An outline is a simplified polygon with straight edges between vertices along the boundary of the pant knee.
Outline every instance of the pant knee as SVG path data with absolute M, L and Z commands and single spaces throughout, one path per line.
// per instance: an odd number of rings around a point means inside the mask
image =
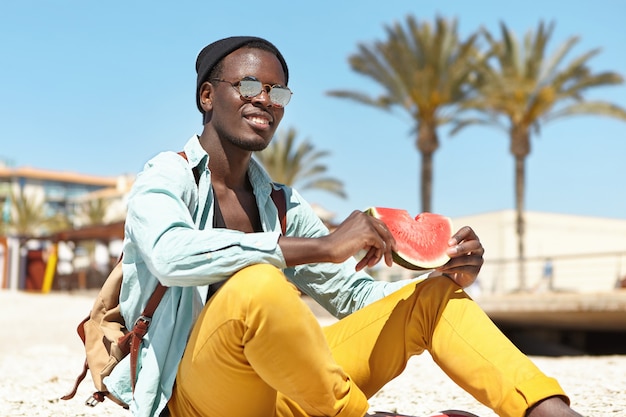
M 289 291 L 298 293 L 297 288 L 287 280 L 281 270 L 272 265 L 266 264 L 257 264 L 245 268 L 239 271 L 232 276 L 223 287 L 221 291 L 228 294 L 229 298 L 233 297 L 240 298 L 242 302 L 251 301 L 260 301 L 269 303 L 279 300 Z
M 464 293 L 463 289 L 453 280 L 444 276 L 436 276 L 423 281 L 424 284 L 428 284 L 433 287 L 435 291 L 440 291 L 451 294 L 454 293 Z
M 432 339 L 435 331 L 445 311 L 449 310 L 450 305 L 465 304 L 469 298 L 460 286 L 450 279 L 445 277 L 433 277 L 420 282 L 416 286 L 410 296 L 406 314 L 408 314 L 407 321 L 410 326 L 406 329 L 407 339 L 407 346 L 411 346 L 410 351 L 419 353 L 423 350 L 431 350 L 432 346 Z
M 458 299 L 468 299 L 470 298 L 458 284 L 449 278 L 442 276 L 429 278 L 417 284 L 417 288 L 415 294 L 418 302 L 427 302 L 428 308 L 433 308 L 435 304 L 439 304 L 438 310 L 443 310 L 451 300 Z

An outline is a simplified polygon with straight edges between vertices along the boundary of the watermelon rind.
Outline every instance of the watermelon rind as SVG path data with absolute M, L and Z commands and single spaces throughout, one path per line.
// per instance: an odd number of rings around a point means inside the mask
M 366 210 L 366 213 L 384 222 L 396 240 L 396 244 L 399 246 L 398 250 L 392 252 L 393 262 L 404 268 L 417 271 L 425 271 L 434 269 L 443 265 L 450 259 L 446 253 L 447 246 L 447 242 L 452 234 L 452 223 L 450 218 L 438 214 L 430 213 L 421 213 L 413 219 L 406 210 L 380 207 L 372 207 Z M 407 236 L 403 234 L 404 230 L 399 230 L 403 223 L 411 227 L 413 221 L 417 222 L 418 220 L 422 222 L 429 222 L 436 226 L 432 233 L 441 235 L 433 240 L 432 247 L 424 247 L 420 249 L 411 243 L 407 241 Z M 422 253 L 417 253 L 418 250 L 426 251 L 431 250 L 436 253 L 428 258 Z M 404 246 L 405 250 L 400 249 Z
M 413 263 L 409 260 L 402 257 L 402 255 L 396 252 L 392 252 L 392 257 L 394 262 L 398 265 L 404 268 L 417 271 L 425 271 L 430 270 L 439 266 L 444 264 L 434 263 L 437 265 L 430 267 L 422 267 L 418 265 Z

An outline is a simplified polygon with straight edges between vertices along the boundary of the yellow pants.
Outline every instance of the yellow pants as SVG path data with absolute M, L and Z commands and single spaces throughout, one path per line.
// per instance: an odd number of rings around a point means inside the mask
M 281 271 L 269 265 L 256 265 L 242 270 L 229 279 L 207 304 L 193 330 L 179 369 L 173 394 L 168 406 L 172 417 L 239 417 L 336 416 L 363 417 L 369 408 L 367 399 L 404 370 L 409 357 L 428 351 L 439 366 L 460 386 L 501 416 L 522 417 L 529 406 L 546 397 L 565 394 L 557 382 L 545 375 L 498 330 L 486 315 L 457 285 L 447 278 L 431 278 L 406 287 L 325 328 L 321 327 L 295 287 L 287 281 Z

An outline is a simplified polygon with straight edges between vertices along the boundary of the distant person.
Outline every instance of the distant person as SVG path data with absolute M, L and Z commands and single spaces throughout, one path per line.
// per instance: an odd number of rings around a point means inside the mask
M 111 257 L 109 252 L 108 245 L 101 242 L 96 242 L 94 247 L 93 254 L 93 265 L 95 270 L 100 273 L 107 273 L 107 271 L 110 271 L 110 263 Z
M 547 258 L 545 262 L 543 270 L 543 276 L 544 282 L 546 282 L 548 290 L 552 291 L 554 289 L 553 280 L 553 276 L 554 270 L 553 263 L 551 258 Z
M 58 243 L 57 254 L 57 273 L 60 275 L 69 275 L 73 273 L 74 269 L 73 265 L 74 251 L 74 243 L 72 242 L 61 241 Z
M 155 314 L 140 355 L 140 366 L 133 396 L 127 357 L 104 382 L 113 394 L 129 404 L 134 416 L 214 417 L 289 416 L 364 416 L 369 411 L 368 399 L 404 370 L 409 358 L 428 350 L 435 361 L 454 381 L 501 416 L 580 416 L 568 407 L 569 400 L 556 380 L 545 375 L 498 330 L 462 289 L 474 282 L 482 266 L 484 249 L 472 228 L 464 226 L 451 237 L 448 253 L 451 259 L 446 265 L 417 279 L 389 282 L 376 281 L 363 270 L 383 260 L 390 266 L 396 243 L 384 223 L 356 210 L 330 234 L 305 200 L 291 187 L 274 183 L 251 155 L 268 147 L 291 99 L 288 67 L 280 51 L 265 39 L 243 36 L 218 40 L 203 49 L 197 59 L 196 103 L 203 117 L 203 134 L 192 136 L 184 147 L 187 161 L 174 151 L 161 153 L 148 162 L 137 178 L 130 196 L 125 231 L 121 308 L 128 327 L 136 321 L 158 281 L 169 287 Z M 341 320 L 323 329 L 301 297 L 304 292 Z M 282 235 L 277 207 L 269 196 L 273 189 L 283 192 L 287 200 L 286 235 Z M 367 253 L 359 263 L 352 257 L 363 249 Z
M 554 271 L 553 262 L 551 258 L 546 258 L 542 270 L 542 276 L 540 280 L 535 287 L 536 292 L 550 291 L 554 291 L 553 277 Z

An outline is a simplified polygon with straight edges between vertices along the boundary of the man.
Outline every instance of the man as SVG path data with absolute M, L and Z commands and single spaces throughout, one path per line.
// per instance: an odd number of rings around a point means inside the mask
M 134 395 L 130 388 L 128 359 L 117 366 L 105 382 L 112 393 L 131 405 L 134 415 L 151 416 L 169 412 L 173 416 L 338 416 L 363 417 L 369 409 L 367 399 L 403 370 L 409 357 L 428 350 L 436 362 L 462 387 L 502 416 L 575 416 L 559 383 L 543 374 L 503 336 L 462 289 L 474 282 L 483 262 L 483 248 L 471 227 L 463 227 L 450 239 L 449 263 L 419 280 L 391 283 L 375 281 L 363 271 L 383 260 L 391 266 L 395 241 L 383 223 L 360 212 L 354 212 L 330 234 L 298 192 L 273 182 L 251 157 L 270 143 L 290 99 L 288 66 L 280 52 L 268 40 L 252 37 L 232 37 L 213 42 L 199 53 L 196 66 L 198 74 L 196 100 L 203 117 L 204 130 L 184 145 L 185 158 L 168 151 L 153 158 L 137 178 L 129 202 L 124 250 L 124 280 L 121 293 L 121 309 L 127 324 L 136 321 L 158 281 L 169 287 L 155 314 L 143 346 Z M 339 322 L 323 329 L 300 297 L 301 290 L 339 318 Z M 270 196 L 272 189 L 281 189 L 287 199 L 286 234 L 282 235 L 278 209 Z M 367 253 L 358 263 L 352 257 L 363 249 Z

